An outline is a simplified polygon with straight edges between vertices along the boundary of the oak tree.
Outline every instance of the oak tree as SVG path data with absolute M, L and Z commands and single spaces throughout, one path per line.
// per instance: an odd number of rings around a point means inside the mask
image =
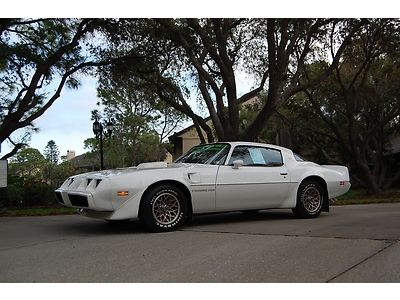
M 1 19 L 0 25 L 0 143 L 9 140 L 14 147 L 11 152 L 3 156 L 3 160 L 10 157 L 23 147 L 24 143 L 14 142 L 12 134 L 19 129 L 25 129 L 34 128 L 34 121 L 45 113 L 48 108 L 59 98 L 64 87 L 77 88 L 79 84 L 78 75 L 89 72 L 92 67 L 108 64 L 114 59 L 104 54 L 96 39 L 91 39 L 99 32 L 95 30 L 100 26 L 101 20 L 91 19 Z M 99 53 L 102 53 L 103 57 L 99 59 Z
M 400 24 L 398 20 L 384 19 L 378 19 L 370 22 L 364 30 L 357 32 L 352 43 L 352 47 L 345 50 L 340 62 L 335 68 L 333 73 L 323 84 L 307 89 L 290 103 L 287 116 L 297 142 L 315 149 L 325 163 L 347 164 L 351 169 L 351 174 L 354 180 L 363 186 L 371 193 L 379 193 L 390 186 L 400 178 L 400 169 L 395 167 L 391 151 L 391 139 L 400 133 L 400 70 L 399 66 L 400 58 L 399 28 Z M 314 76 L 322 71 L 325 67 L 323 63 L 307 65 L 304 76 Z

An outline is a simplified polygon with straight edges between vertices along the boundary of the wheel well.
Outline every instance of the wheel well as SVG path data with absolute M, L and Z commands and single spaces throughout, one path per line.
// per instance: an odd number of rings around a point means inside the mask
M 311 176 L 304 178 L 302 182 L 307 181 L 314 181 L 318 183 L 322 186 L 324 193 L 324 200 L 322 206 L 322 211 L 330 212 L 329 211 L 329 201 L 327 185 L 326 181 L 322 178 L 318 176 Z
M 189 190 L 185 185 L 178 181 L 172 180 L 163 180 L 154 183 L 147 187 L 147 188 L 142 195 L 140 202 L 139 209 L 139 217 L 141 212 L 142 201 L 147 194 L 150 190 L 157 186 L 166 184 L 174 186 L 178 188 L 183 192 L 188 203 L 188 215 L 189 219 L 192 216 L 193 212 L 191 194 Z

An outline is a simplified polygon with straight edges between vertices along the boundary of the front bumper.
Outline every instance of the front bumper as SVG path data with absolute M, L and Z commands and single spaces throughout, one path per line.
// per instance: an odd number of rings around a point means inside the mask
M 60 203 L 66 206 L 77 208 L 81 208 L 102 211 L 113 211 L 114 209 L 112 203 L 110 182 L 107 178 L 96 176 L 88 176 L 83 174 L 83 175 L 74 176 L 67 179 L 55 192 L 57 198 Z
M 110 209 L 98 207 L 95 203 L 93 196 L 91 193 L 74 192 L 69 192 L 61 189 L 57 189 L 55 192 L 56 197 L 59 203 L 68 207 L 81 208 L 97 210 L 106 210 L 104 211 L 110 210 Z
M 138 219 L 140 201 L 142 194 L 142 192 L 137 193 L 132 197 L 122 202 L 118 200 L 118 204 L 113 204 L 116 200 L 109 199 L 104 199 L 96 194 L 94 195 L 90 193 L 71 191 L 67 191 L 60 188 L 55 191 L 56 197 L 61 204 L 66 206 L 76 208 L 79 214 L 89 217 L 94 218 L 110 220 Z

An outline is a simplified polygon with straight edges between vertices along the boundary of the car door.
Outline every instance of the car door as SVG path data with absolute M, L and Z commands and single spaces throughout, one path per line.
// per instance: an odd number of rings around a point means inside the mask
M 284 164 L 281 151 L 277 149 L 248 145 L 238 145 L 233 150 L 230 158 L 225 165 L 220 166 L 217 176 L 216 185 L 216 210 L 220 211 L 269 208 L 279 207 L 282 202 L 287 198 L 289 189 L 288 185 L 289 181 L 289 177 L 287 169 Z M 233 167 L 233 162 L 237 160 L 243 160 L 243 165 L 235 169 Z

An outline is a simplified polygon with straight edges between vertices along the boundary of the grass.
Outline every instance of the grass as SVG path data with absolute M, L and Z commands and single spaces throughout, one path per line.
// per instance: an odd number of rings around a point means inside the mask
M 368 195 L 364 189 L 351 189 L 348 193 L 335 199 L 333 205 L 343 205 L 362 204 L 385 203 L 391 203 L 400 202 L 400 189 L 394 189 L 386 191 L 381 194 L 375 195 Z
M 2 217 L 9 217 L 30 216 L 38 216 L 59 215 L 65 215 L 74 214 L 76 213 L 76 209 L 72 208 L 62 207 L 51 207 L 53 208 L 45 207 L 35 207 L 31 208 L 10 208 L 1 214 L 0 215 Z

